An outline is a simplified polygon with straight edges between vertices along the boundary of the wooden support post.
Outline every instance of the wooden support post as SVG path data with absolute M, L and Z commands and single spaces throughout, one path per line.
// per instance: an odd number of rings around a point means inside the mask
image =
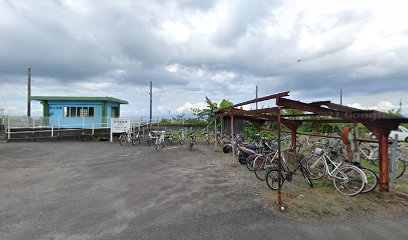
M 297 139 L 297 128 L 299 127 L 295 126 L 297 127 L 292 127 L 290 128 L 291 132 L 291 146 L 294 150 L 296 155 Z
M 389 171 L 388 166 L 389 162 L 388 147 L 388 134 L 383 132 L 382 132 L 378 135 L 380 135 L 379 142 L 379 172 L 380 188 L 379 188 L 381 192 L 388 191 L 389 191 Z
M 281 150 L 281 111 L 279 107 L 278 116 L 278 167 L 279 173 L 283 172 L 282 171 L 282 167 Z M 282 199 L 281 186 L 280 182 L 282 181 L 281 176 L 281 174 L 280 174 L 278 176 L 278 191 L 277 200 L 277 204 L 280 210 L 281 210 L 282 204 Z
M 235 165 L 235 149 L 234 128 L 233 119 L 233 115 L 230 115 L 231 125 L 231 138 L 232 154 L 232 161 L 234 167 Z
M 356 155 L 354 156 L 354 160 L 355 158 L 357 162 L 360 162 L 360 155 L 359 150 L 360 152 L 359 146 L 359 142 L 356 140 L 359 139 L 359 135 L 358 128 L 356 123 L 353 124 L 355 136 L 354 141 L 355 141 Z
M 214 139 L 215 137 L 214 141 L 215 139 L 214 144 L 214 150 L 218 149 L 217 148 L 217 118 L 218 117 L 214 116 L 214 123 L 215 121 L 214 128 Z
M 222 141 L 223 138 L 224 124 L 224 115 L 221 119 L 221 124 L 220 137 Z

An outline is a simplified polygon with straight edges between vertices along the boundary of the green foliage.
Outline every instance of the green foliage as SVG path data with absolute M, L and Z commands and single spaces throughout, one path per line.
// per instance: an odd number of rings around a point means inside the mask
M 295 109 L 285 109 L 280 112 L 283 114 L 289 115 L 300 114 L 304 114 L 304 111 Z
M 252 122 L 248 121 L 245 121 L 244 124 L 245 136 L 249 139 L 251 139 L 255 137 L 257 133 L 256 127 L 255 126 Z
M 206 122 L 197 118 L 187 118 L 185 119 L 184 120 L 184 125 L 192 125 L 190 126 L 197 125 L 206 125 Z
M 158 123 L 161 125 L 170 125 L 171 123 L 172 122 L 168 119 L 163 119 Z
M 204 109 L 192 108 L 192 110 L 197 119 L 201 122 L 205 122 L 208 126 L 214 126 L 215 122 L 215 112 L 220 109 L 228 107 L 233 106 L 233 103 L 225 99 L 223 99 L 219 105 L 218 107 L 216 102 L 212 102 L 206 95 L 206 98 L 207 108 Z
M 219 109 L 227 108 L 233 106 L 233 103 L 225 99 L 223 99 L 219 105 Z
M 213 126 L 214 124 L 214 111 L 215 113 L 218 109 L 217 104 L 213 102 L 206 96 L 206 98 L 207 108 L 204 109 L 192 108 L 192 110 L 194 114 L 197 118 L 198 119 L 203 122 L 206 122 L 208 126 Z
M 388 114 L 395 116 L 402 117 L 401 110 L 401 108 L 397 109 L 392 109 L 388 111 Z
M 324 188 L 331 187 L 332 185 L 332 181 L 330 181 L 330 180 L 326 178 L 322 178 L 322 179 L 314 181 L 313 182 L 313 187 L 316 188 Z
M 185 114 L 181 114 L 174 117 L 173 116 L 173 121 L 180 124 L 181 123 L 182 123 L 186 126 L 192 126 L 201 125 L 205 126 L 206 124 L 207 123 L 203 120 L 199 118 L 187 118 L 186 119 Z M 169 120 L 167 120 L 166 120 L 165 124 L 168 121 L 168 124 L 171 124 Z M 165 125 L 164 123 L 163 125 Z
M 180 122 L 184 121 L 185 117 L 185 114 L 179 114 L 181 115 L 177 115 L 174 117 L 173 118 L 174 121 Z
M 275 131 L 265 130 L 261 130 L 260 135 L 264 137 L 264 138 L 268 140 L 272 140 L 272 139 L 276 138 L 276 134 Z

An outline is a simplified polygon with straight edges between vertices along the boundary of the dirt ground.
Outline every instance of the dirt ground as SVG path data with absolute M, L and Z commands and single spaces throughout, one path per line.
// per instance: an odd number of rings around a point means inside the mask
M 331 180 L 325 179 L 313 181 L 314 187 L 310 188 L 306 182 L 302 175 L 295 175 L 291 183 L 285 182 L 282 190 L 283 194 L 282 199 L 286 209 L 284 215 L 290 217 L 297 219 L 306 219 L 334 217 L 345 217 L 359 215 L 365 215 L 378 216 L 408 213 L 408 172 L 396 181 L 394 185 L 389 192 L 379 192 L 378 187 L 372 192 L 351 197 L 342 195 L 336 191 Z M 250 172 L 245 165 L 240 165 L 238 162 L 235 167 L 230 167 L 230 169 L 257 186 L 256 189 L 261 198 L 266 209 L 278 213 L 275 203 L 277 198 L 277 192 L 270 190 L 266 183 L 258 180 L 253 172 Z M 220 152 L 217 154 L 224 161 L 232 165 L 231 155 L 227 155 Z
M 121 147 L 118 143 L 100 142 L 37 142 L 5 143 L 0 144 L 0 239 L 53 239 L 201 239 L 269 239 L 273 236 L 280 239 L 353 239 L 405 239 L 407 235 L 406 201 L 402 192 L 375 193 L 353 197 L 344 197 L 335 191 L 331 184 L 309 190 L 301 176 L 295 176 L 294 181 L 284 186 L 284 200 L 288 210 L 282 214 L 273 205 L 276 194 L 239 163 L 233 166 L 229 155 L 214 151 L 214 147 L 201 144 L 192 152 L 184 146 L 167 146 L 158 152 L 144 144 Z

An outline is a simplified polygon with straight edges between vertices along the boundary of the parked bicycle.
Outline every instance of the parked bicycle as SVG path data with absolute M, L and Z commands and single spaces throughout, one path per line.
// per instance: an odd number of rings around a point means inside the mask
M 125 144 L 130 142 L 134 145 L 138 142 L 140 145 L 140 134 L 139 132 L 133 133 L 135 132 L 126 133 L 128 132 L 123 132 L 119 137 L 119 142 L 121 146 L 127 145 Z
M 190 133 L 188 136 L 189 144 L 189 150 L 191 150 L 191 152 L 194 148 L 196 144 L 196 137 L 194 133 Z
M 379 145 L 376 143 L 365 143 L 361 142 L 359 146 L 359 150 L 361 157 L 365 159 L 370 163 L 373 165 L 378 166 L 379 155 L 378 153 L 379 149 Z M 407 167 L 407 160 L 405 160 L 403 154 L 401 145 L 398 144 L 397 149 L 395 154 L 396 154 L 395 178 L 397 179 L 404 175 L 405 172 Z M 390 150 L 391 146 L 393 140 L 391 138 L 390 140 L 390 144 L 389 148 Z
M 164 137 L 165 131 L 157 131 L 156 133 L 155 144 L 155 148 L 157 152 L 159 149 L 164 147 Z
M 308 172 L 306 168 L 302 163 L 302 156 L 304 155 L 299 155 L 292 150 L 289 151 L 293 153 L 294 153 L 295 163 L 296 161 L 295 167 L 296 165 L 295 169 L 291 170 L 289 166 L 290 165 L 285 162 L 287 161 L 282 161 L 282 168 L 281 172 L 277 167 L 270 168 L 267 173 L 266 176 L 266 182 L 269 188 L 273 190 L 277 190 L 283 185 L 286 180 L 286 182 L 290 182 L 293 180 L 293 176 L 300 170 L 303 176 L 310 187 L 313 188 L 313 184 L 310 178 L 310 174 Z
M 326 174 L 330 180 L 331 178 L 336 189 L 336 190 L 344 195 L 352 196 L 361 193 L 364 189 L 367 183 L 367 179 L 366 176 L 362 170 L 355 166 L 349 165 L 345 165 L 340 161 L 335 161 L 328 156 L 322 148 L 316 148 L 313 155 L 306 161 L 306 165 L 307 169 L 310 174 L 310 178 L 317 180 L 323 178 Z
M 180 145 L 182 145 L 187 141 L 185 139 L 184 130 L 181 130 L 179 133 L 179 137 L 178 135 Z
M 253 164 L 254 171 L 256 176 L 259 180 L 264 181 L 266 180 L 268 171 L 273 168 L 277 167 L 278 155 L 278 151 L 273 151 L 265 155 L 262 155 L 254 159 Z M 284 155 L 281 152 L 281 158 L 282 162 L 286 162 Z
M 210 143 L 210 135 L 206 132 L 202 132 L 202 136 L 201 137 L 202 141 L 206 143 L 208 146 Z

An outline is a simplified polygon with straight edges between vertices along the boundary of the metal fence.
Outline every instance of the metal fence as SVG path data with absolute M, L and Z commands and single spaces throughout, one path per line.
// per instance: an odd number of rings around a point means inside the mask
M 39 136 L 44 137 L 52 137 L 59 136 L 63 132 L 72 132 L 74 134 L 79 131 L 85 132 L 88 134 L 94 135 L 98 129 L 110 129 L 111 118 L 99 118 L 99 120 L 88 118 L 81 118 L 71 119 L 51 117 L 38 117 L 10 116 L 2 116 L 0 119 L 0 126 L 4 126 L 4 129 L 7 139 L 19 138 L 24 135 L 24 138 L 34 138 Z M 132 129 L 144 132 L 146 128 L 159 127 L 163 118 L 156 117 L 151 120 L 145 120 L 141 117 L 123 117 L 130 119 Z M 176 124 L 178 123 L 172 120 L 172 124 Z M 179 124 L 183 124 L 181 121 Z

